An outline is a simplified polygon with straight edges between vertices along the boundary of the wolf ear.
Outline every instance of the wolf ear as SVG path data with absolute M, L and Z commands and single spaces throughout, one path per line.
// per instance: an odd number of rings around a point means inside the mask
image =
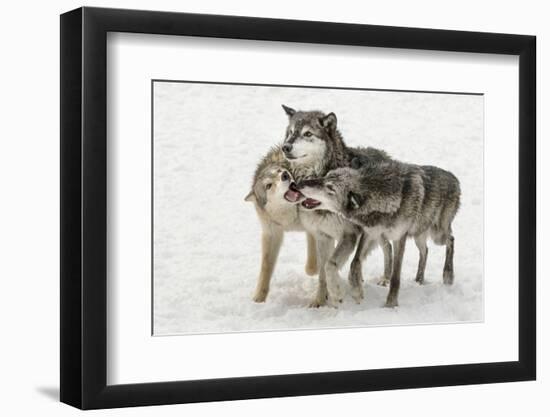
M 337 121 L 336 115 L 332 112 L 327 115 L 318 119 L 322 127 L 332 131 L 332 130 L 336 129 Z
M 361 196 L 351 191 L 348 194 L 348 210 L 355 210 L 359 208 L 363 205 L 364 202 Z
M 296 112 L 297 111 L 293 109 L 283 104 L 282 103 L 282 107 L 287 115 L 290 117 L 292 117 Z
M 250 191 L 245 198 L 244 201 L 248 202 L 252 202 L 256 200 L 255 195 L 253 191 Z

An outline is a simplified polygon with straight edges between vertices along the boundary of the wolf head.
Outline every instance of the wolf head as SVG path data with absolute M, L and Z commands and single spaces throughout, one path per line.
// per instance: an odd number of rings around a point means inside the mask
M 305 198 L 301 205 L 308 209 L 322 209 L 342 214 L 346 217 L 351 218 L 368 215 L 374 212 L 386 214 L 395 213 L 401 206 L 408 169 L 408 165 L 389 160 L 376 163 L 369 163 L 365 165 L 359 165 L 359 169 L 349 167 L 336 169 L 329 172 L 323 178 L 308 179 L 300 181 L 296 187 Z
M 294 183 L 294 179 L 289 171 L 280 165 L 274 164 L 270 164 L 265 167 L 261 171 L 257 173 L 251 190 L 245 198 L 245 201 L 253 202 L 259 208 L 268 212 L 274 212 L 282 209 L 292 203 L 296 203 L 298 192 L 291 189 Z
M 307 209 L 318 210 L 326 210 L 337 213 L 346 214 L 361 207 L 364 203 L 361 191 L 361 177 L 358 170 L 350 168 L 340 168 L 330 171 L 327 175 L 321 178 L 307 179 L 299 182 L 296 187 L 300 191 L 303 196 L 302 206 Z
M 322 165 L 327 156 L 335 147 L 334 140 L 342 141 L 337 132 L 337 119 L 334 113 L 325 114 L 318 111 L 297 111 L 284 105 L 282 107 L 289 118 L 289 122 L 286 130 L 285 137 L 282 149 L 287 160 L 294 165 L 306 165 L 311 166 Z

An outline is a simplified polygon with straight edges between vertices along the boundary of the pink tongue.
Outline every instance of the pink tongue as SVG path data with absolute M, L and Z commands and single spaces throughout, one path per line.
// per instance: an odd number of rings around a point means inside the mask
M 306 207 L 307 208 L 312 208 L 317 206 L 320 205 L 320 202 L 316 200 L 309 198 L 307 198 L 303 203 Z
M 300 198 L 301 194 L 301 193 L 296 191 L 290 190 L 288 190 L 285 194 L 284 196 L 288 201 L 295 202 Z

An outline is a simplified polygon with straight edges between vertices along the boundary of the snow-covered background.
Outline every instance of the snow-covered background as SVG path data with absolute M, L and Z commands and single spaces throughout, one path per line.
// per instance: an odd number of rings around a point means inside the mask
M 339 90 L 162 82 L 154 82 L 154 231 L 153 323 L 155 335 L 277 330 L 400 324 L 450 323 L 483 320 L 483 96 L 468 95 Z M 348 296 L 339 308 L 327 307 L 312 309 L 307 307 L 315 293 L 317 279 L 304 273 L 306 247 L 304 233 L 286 233 L 266 304 L 256 304 L 251 300 L 260 267 L 260 227 L 252 204 L 244 202 L 257 161 L 275 144 L 282 140 L 287 119 L 281 107 L 283 103 L 296 109 L 332 111 L 337 115 L 339 128 L 349 146 L 372 146 L 381 148 L 402 161 L 436 165 L 453 172 L 461 181 L 462 205 L 453 224 L 455 239 L 455 284 L 451 287 L 444 286 L 441 279 L 445 249 L 430 242 L 425 285 L 419 286 L 414 281 L 419 255 L 413 241 L 408 242 L 405 253 L 398 309 L 382 308 L 388 290 L 375 284 L 383 269 L 382 252 L 378 250 L 368 257 L 364 267 L 366 298 L 359 306 Z M 347 263 L 340 273 L 345 280 L 349 268 Z

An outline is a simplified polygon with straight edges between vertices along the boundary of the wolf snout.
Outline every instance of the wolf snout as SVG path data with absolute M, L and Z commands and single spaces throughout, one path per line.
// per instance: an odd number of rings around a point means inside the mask
M 321 180 L 317 179 L 306 179 L 308 180 L 303 180 L 297 183 L 296 186 L 297 189 L 300 190 L 306 187 L 319 187 L 321 184 Z
M 292 150 L 292 144 L 284 144 L 282 147 L 283 152 L 287 153 L 287 154 L 291 152 Z
M 296 188 L 296 185 L 293 181 L 289 186 L 289 188 L 284 195 L 285 199 L 290 202 L 295 203 L 303 199 L 304 197 L 302 193 Z

